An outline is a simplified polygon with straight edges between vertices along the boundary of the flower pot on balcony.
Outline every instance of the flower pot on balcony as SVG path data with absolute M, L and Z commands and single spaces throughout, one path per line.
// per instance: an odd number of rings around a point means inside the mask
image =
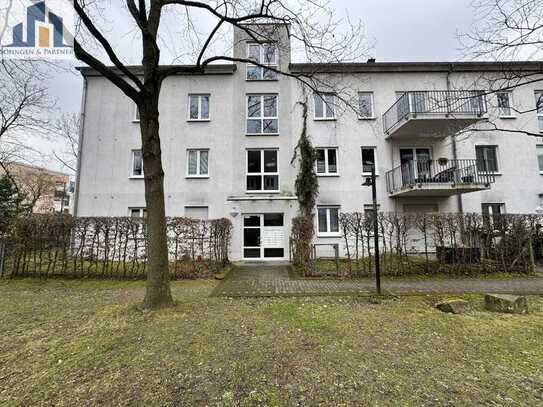
M 448 158 L 443 157 L 439 157 L 437 161 L 438 161 L 439 165 L 443 166 L 447 165 L 448 161 Z

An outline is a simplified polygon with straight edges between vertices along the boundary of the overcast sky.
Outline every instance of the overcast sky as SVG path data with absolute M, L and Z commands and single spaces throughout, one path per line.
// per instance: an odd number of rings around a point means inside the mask
M 331 0 L 340 15 L 348 14 L 351 20 L 361 19 L 365 23 L 367 37 L 374 46 L 371 53 L 378 61 L 431 61 L 456 60 L 460 58 L 457 32 L 467 32 L 473 20 L 473 11 L 470 6 L 471 0 Z M 82 81 L 79 73 L 73 73 L 58 73 L 50 80 L 50 94 L 57 98 L 59 111 L 70 112 L 80 112 Z M 122 18 L 115 20 L 115 37 L 130 41 L 130 28 L 126 25 L 123 29 Z M 123 12 L 114 6 L 112 12 L 118 15 Z M 56 164 L 51 162 L 46 165 L 59 170 Z M 53 149 L 52 144 L 44 148 Z

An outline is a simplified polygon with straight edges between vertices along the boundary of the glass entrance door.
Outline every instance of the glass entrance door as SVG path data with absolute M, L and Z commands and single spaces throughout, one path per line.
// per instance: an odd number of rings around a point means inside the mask
M 269 259 L 284 259 L 285 255 L 285 247 L 284 218 L 283 213 L 267 213 L 265 214 L 249 214 L 243 215 L 243 258 L 248 260 Z

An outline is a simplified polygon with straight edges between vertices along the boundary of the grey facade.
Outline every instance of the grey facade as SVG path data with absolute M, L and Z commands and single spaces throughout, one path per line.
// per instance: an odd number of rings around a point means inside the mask
M 380 210 L 391 211 L 493 212 L 532 213 L 539 211 L 543 182 L 543 138 L 493 131 L 465 132 L 453 139 L 451 135 L 487 118 L 501 128 L 522 129 L 538 134 L 543 128 L 543 120 L 534 109 L 540 85 L 528 84 L 512 90 L 509 95 L 510 109 L 493 94 L 464 98 L 464 92 L 488 91 L 488 78 L 508 70 L 542 71 L 539 63 L 512 63 L 505 66 L 491 63 L 377 63 L 321 65 L 291 64 L 288 43 L 284 38 L 277 52 L 277 66 L 292 73 L 312 72 L 330 78 L 373 101 L 373 114 L 362 118 L 354 110 L 335 108 L 333 118 L 326 114 L 327 105 L 315 107 L 311 93 L 308 129 L 315 147 L 334 151 L 321 153 L 318 202 L 320 223 L 316 239 L 320 242 L 340 241 L 334 224 L 338 211 L 362 211 L 371 201 L 371 188 L 363 187 L 362 149 L 374 148 L 378 174 L 377 187 Z M 304 99 L 300 83 L 287 75 L 271 80 L 260 80 L 267 72 L 250 72 L 257 78 L 247 81 L 247 64 L 215 65 L 200 74 L 187 66 L 187 74 L 170 77 L 164 82 L 160 102 L 162 151 L 165 174 L 166 211 L 169 216 L 226 217 L 233 221 L 234 231 L 231 259 L 288 259 L 288 240 L 291 220 L 299 211 L 293 187 L 297 169 L 291 162 L 302 124 L 300 100 Z M 90 69 L 82 68 L 86 86 L 76 212 L 77 216 L 136 216 L 145 207 L 143 178 L 134 170 L 133 153 L 141 144 L 134 104 L 107 80 Z M 440 94 L 447 104 L 455 98 L 460 100 L 458 109 L 428 113 Z M 234 35 L 234 57 L 247 58 L 248 42 L 237 31 Z M 392 115 L 399 119 L 398 123 L 386 122 Z

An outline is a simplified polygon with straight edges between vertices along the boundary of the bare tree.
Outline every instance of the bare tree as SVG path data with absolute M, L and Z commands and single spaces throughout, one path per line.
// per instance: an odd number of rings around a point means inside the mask
M 342 35 L 339 31 L 333 8 L 324 0 L 279 1 L 275 0 L 220 0 L 208 1 L 186 0 L 128 0 L 124 2 L 130 21 L 135 24 L 141 47 L 142 63 L 141 69 L 132 69 L 121 61 L 120 50 L 115 50 L 98 25 L 105 10 L 95 8 L 99 2 L 74 0 L 74 8 L 79 18 L 78 31 L 74 43 L 74 50 L 77 58 L 95 69 L 116 86 L 136 104 L 139 110 L 142 147 L 145 172 L 144 176 L 148 231 L 149 237 L 146 294 L 142 308 L 158 308 L 173 305 L 169 282 L 163 181 L 164 175 L 161 155 L 159 109 L 158 104 L 163 80 L 172 75 L 188 72 L 186 66 L 160 65 L 161 50 L 176 46 L 170 41 L 163 41 L 169 34 L 167 25 L 160 26 L 169 20 L 180 31 L 190 33 L 189 39 L 179 44 L 186 54 L 194 56 L 192 69 L 196 73 L 205 73 L 208 65 L 216 61 L 250 63 L 267 69 L 271 68 L 259 62 L 212 51 L 212 47 L 224 29 L 235 28 L 243 31 L 249 39 L 259 43 L 277 42 L 278 34 L 275 27 L 286 27 L 289 38 L 302 44 L 305 56 L 309 61 L 334 62 L 351 59 L 360 52 L 361 32 L 358 24 Z M 283 68 L 272 68 L 278 74 L 294 77 L 306 86 L 316 89 L 321 86 L 319 80 L 310 74 L 296 75 Z M 197 13 L 213 20 L 213 27 L 209 32 L 202 34 L 195 28 L 194 17 Z M 106 55 L 114 67 L 108 66 L 91 53 L 93 44 Z M 262 30 L 250 23 L 271 23 L 269 30 Z
M 63 114 L 55 123 L 52 130 L 57 139 L 60 141 L 63 147 L 60 151 L 53 151 L 53 155 L 59 163 L 73 173 L 76 172 L 78 153 L 78 140 L 80 124 L 80 115 L 73 113 L 71 114 Z
M 486 95 L 495 95 L 500 92 L 507 92 L 526 85 L 543 82 L 543 62 L 537 63 L 543 59 L 543 3 L 539 0 L 474 0 L 472 4 L 474 11 L 475 19 L 471 31 L 460 36 L 463 51 L 466 56 L 475 59 L 490 60 L 503 63 L 497 71 L 482 74 L 477 80 L 478 85 L 486 90 Z M 474 127 L 469 128 L 468 131 L 498 131 L 524 134 L 530 136 L 542 137 L 540 132 L 527 130 L 523 128 L 502 127 L 490 116 L 489 119 Z M 536 111 L 543 112 L 543 93 L 535 97 L 535 104 L 529 107 L 509 106 L 512 112 L 520 115 Z M 522 60 L 535 61 L 529 68 L 513 61 Z M 491 106 L 499 110 L 498 102 Z

